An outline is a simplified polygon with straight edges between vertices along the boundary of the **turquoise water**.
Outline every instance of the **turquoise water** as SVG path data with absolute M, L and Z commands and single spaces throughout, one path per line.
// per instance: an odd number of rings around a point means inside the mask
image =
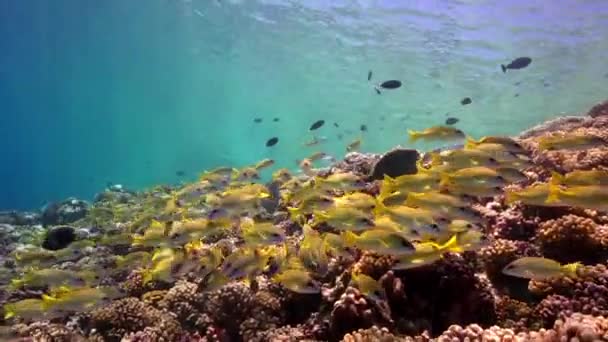
M 552 117 L 583 112 L 605 97 L 608 80 L 608 4 L 604 1 L 366 1 L 194 0 L 190 1 L 156 0 L 139 1 L 127 0 L 22 0 L 0 2 L 0 142 L 3 147 L 0 208 L 30 208 L 70 196 L 90 198 L 110 181 L 137 189 L 160 183 L 173 183 L 196 176 L 200 170 L 221 165 L 244 166 L 266 157 L 275 159 L 278 166 L 296 167 L 295 161 L 319 149 L 341 157 L 346 144 L 361 135 L 365 152 L 382 152 L 398 144 L 408 146 L 406 131 L 444 123 L 447 113 L 460 119 L 457 126 L 472 135 L 513 134 Z M 401 79 L 403 87 L 377 95 L 367 80 L 368 70 L 373 70 L 373 81 Z M 308 149 L 301 144 L 313 137 L 307 127 L 319 118 L 327 121 L 317 135 L 327 137 L 327 143 Z M 528 68 L 502 73 L 500 66 L 519 56 L 529 56 L 534 60 Z M 269 149 L 264 142 L 274 135 L 281 141 Z M 463 97 L 472 97 L 472 105 L 459 105 Z M 367 124 L 368 132 L 359 132 L 360 124 Z M 259 125 L 252 122 L 257 116 L 264 119 Z M 175 174 L 184 170 L 186 178 Z

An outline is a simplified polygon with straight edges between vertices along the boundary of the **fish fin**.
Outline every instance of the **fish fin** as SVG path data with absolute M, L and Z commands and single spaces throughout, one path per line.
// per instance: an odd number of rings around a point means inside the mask
M 443 164 L 443 162 L 439 153 L 434 152 L 430 152 L 431 160 L 430 165 L 431 163 L 431 167 L 438 166 Z
M 20 288 L 24 285 L 25 285 L 25 281 L 24 281 L 20 279 L 12 279 L 10 282 L 10 284 L 8 286 L 9 289 L 14 291 Z
M 420 138 L 420 134 L 417 132 L 413 130 L 408 130 L 409 140 L 410 143 L 414 143 Z
M 5 313 L 4 316 L 4 320 L 12 318 L 16 316 L 16 313 L 13 305 L 7 304 L 6 306 L 5 304 L 3 308 Z
M 346 245 L 349 246 L 354 246 L 356 243 L 358 236 L 352 232 L 350 231 L 344 231 L 342 234 L 342 236 Z
M 290 218 L 295 222 L 300 223 L 300 221 L 302 221 L 301 209 L 297 207 L 287 207 L 287 209 L 290 215 Z
M 565 179 L 565 176 L 555 171 L 552 171 L 551 173 L 551 177 L 550 184 L 559 186 L 563 184 Z
M 134 234 L 132 237 L 132 241 L 131 245 L 134 246 L 139 246 L 143 245 L 144 238 L 143 236 L 138 234 Z
M 506 73 L 507 68 L 506 67 L 505 65 L 501 64 L 501 68 L 504 74 L 505 73 Z
M 549 194 L 545 202 L 545 203 L 550 204 L 559 202 L 559 195 L 561 191 L 559 185 L 554 184 L 550 184 L 549 187 Z
M 517 197 L 515 192 L 511 190 L 506 190 L 505 193 L 505 203 L 509 205 L 514 203 L 514 202 L 518 201 Z
M 583 266 L 583 264 L 579 262 L 574 262 L 576 263 L 571 263 L 561 266 L 561 268 L 566 275 L 571 276 L 575 276 L 577 275 L 577 271 L 579 267 Z
M 380 90 L 377 86 L 374 86 L 374 88 L 377 94 L 380 95 L 382 94 Z
M 377 197 L 379 197 L 377 202 L 376 205 L 373 210 L 373 214 L 375 217 L 379 216 L 385 212 L 386 208 L 386 207 L 383 202 L 384 198 L 380 198 L 380 196 Z
M 473 149 L 478 145 L 478 141 L 474 140 L 472 137 L 468 136 L 466 136 L 465 140 L 464 149 Z
M 42 301 L 43 301 L 42 305 L 44 310 L 47 310 L 53 306 L 58 300 L 57 298 L 50 296 L 46 294 L 42 294 Z
M 449 174 L 445 173 L 441 173 L 440 176 L 440 181 L 439 186 L 441 187 L 445 187 L 449 186 L 451 182 L 450 183 L 450 178 Z

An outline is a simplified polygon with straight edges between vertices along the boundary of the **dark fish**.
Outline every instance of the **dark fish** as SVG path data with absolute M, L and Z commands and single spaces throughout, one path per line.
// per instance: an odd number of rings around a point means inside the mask
M 262 122 L 262 118 L 254 118 L 254 123 L 261 123 Z
M 277 137 L 273 137 L 269 139 L 268 139 L 266 143 L 266 146 L 269 147 L 273 146 L 277 144 L 279 140 Z
M 181 177 L 185 176 L 185 171 L 181 170 L 176 171 L 176 176 Z
M 546 82 L 544 82 L 543 85 L 545 87 L 549 87 L 550 85 L 550 83 Z
M 274 117 L 273 122 L 277 122 L 281 120 L 279 118 L 275 118 Z
M 519 97 L 519 95 L 521 94 L 517 93 L 513 96 L 515 97 Z
M 368 78 L 367 76 L 368 81 L 371 81 L 372 76 L 372 72 L 370 69 L 368 72 Z
M 339 126 L 339 124 L 335 122 L 333 123 L 334 127 L 338 128 Z
M 269 191 L 270 197 L 262 199 L 260 202 L 261 206 L 267 211 L 267 213 L 271 214 L 275 212 L 279 204 L 281 198 L 280 193 L 280 183 L 277 181 L 272 181 L 274 182 L 267 183 L 266 186 Z
M 343 138 L 343 134 L 339 133 L 337 136 L 338 140 L 342 140 Z
M 389 80 L 380 84 L 379 86 L 384 89 L 396 89 L 400 87 L 401 87 L 402 84 L 401 81 L 395 80 Z
M 315 122 L 310 126 L 309 130 L 315 130 L 323 126 L 325 122 L 324 120 L 319 120 Z
M 448 117 L 445 122 L 446 125 L 453 125 L 459 122 L 459 119 L 455 117 Z
M 507 68 L 508 69 L 522 69 L 528 66 L 532 61 L 532 59 L 528 57 L 520 57 L 515 59 L 507 65 L 501 65 L 501 66 L 503 73 L 506 73 Z
M 386 117 L 385 116 L 381 116 L 380 119 L 381 121 L 385 121 Z
M 363 123 L 360 127 L 360 130 L 363 132 L 367 131 L 367 126 L 364 124 Z
M 381 91 L 376 87 L 374 88 L 377 94 L 380 95 L 381 93 Z
M 521 81 L 517 81 L 519 82 L 514 83 L 514 85 L 519 86 L 521 83 Z
M 461 102 L 462 105 L 467 105 L 472 103 L 472 102 L 471 98 L 467 97 L 466 97 L 462 99 Z

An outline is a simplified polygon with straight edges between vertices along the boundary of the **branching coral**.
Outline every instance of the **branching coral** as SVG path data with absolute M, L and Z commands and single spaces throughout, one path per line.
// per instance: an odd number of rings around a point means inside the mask
M 387 307 L 375 302 L 371 299 L 367 298 L 356 288 L 348 287 L 339 300 L 335 302 L 331 314 L 331 329 L 334 336 L 341 336 L 346 332 L 355 330 L 359 328 L 367 328 L 374 324 L 383 325 L 392 324 L 392 320 L 390 317 L 390 309 Z
M 354 332 L 344 335 L 342 342 L 384 342 L 405 341 L 397 337 L 391 333 L 389 331 L 387 328 L 380 328 L 376 326 L 372 326 L 371 328 L 365 329 L 360 329 Z
M 391 269 L 392 265 L 397 261 L 389 255 L 380 255 L 376 253 L 368 251 L 364 251 L 358 261 L 353 265 L 352 273 L 362 273 L 370 276 L 376 279 L 378 278 Z

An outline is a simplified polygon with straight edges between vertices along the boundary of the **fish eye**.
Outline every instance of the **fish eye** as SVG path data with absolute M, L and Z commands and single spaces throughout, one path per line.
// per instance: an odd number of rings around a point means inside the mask
M 469 229 L 472 229 L 473 227 L 473 225 L 469 223 L 469 225 L 468 223 L 465 227 Z
M 491 157 L 490 156 L 489 161 L 492 163 L 498 163 L 498 162 L 495 158 Z
M 463 131 L 458 129 L 457 131 L 456 129 L 456 133 L 459 134 L 464 134 L 464 132 Z
M 411 243 L 410 245 L 409 241 L 405 240 L 401 240 L 401 246 L 406 247 L 410 247 Z

